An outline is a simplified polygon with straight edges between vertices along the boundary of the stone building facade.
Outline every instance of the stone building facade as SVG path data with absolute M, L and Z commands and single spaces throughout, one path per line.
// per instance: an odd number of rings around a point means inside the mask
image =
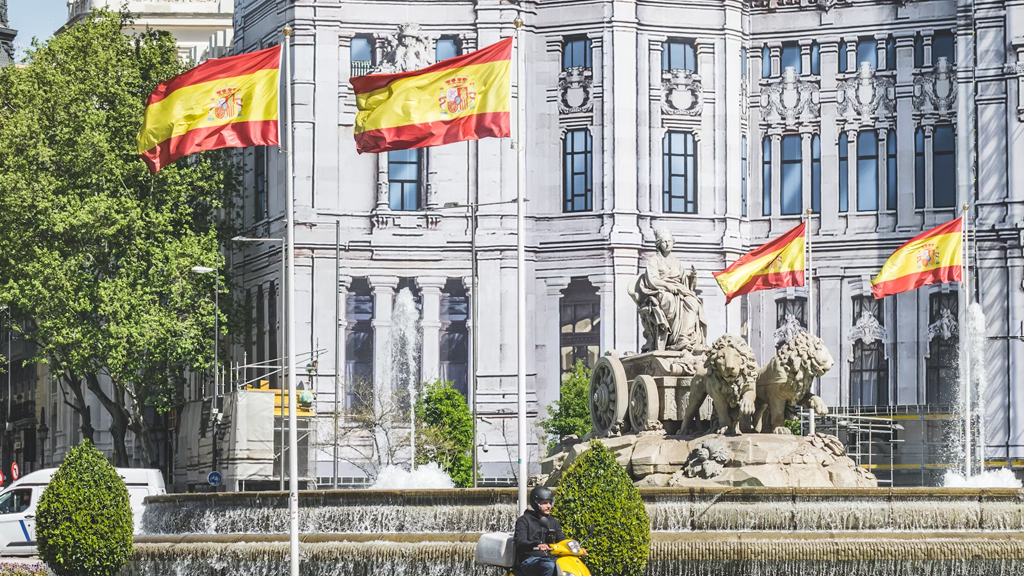
M 330 451 L 316 448 L 333 425 L 335 375 L 343 382 L 341 407 L 352 401 L 343 384 L 368 379 L 378 391 L 389 391 L 387 349 L 396 294 L 409 287 L 421 311 L 423 380 L 443 376 L 470 393 L 472 330 L 477 328 L 477 397 L 483 477 L 507 478 L 515 444 L 516 306 L 515 205 L 516 155 L 506 140 L 485 140 L 407 152 L 358 156 L 352 139 L 356 102 L 348 80 L 381 67 L 397 29 L 428 47 L 423 64 L 491 44 L 513 33 L 512 21 L 522 9 L 527 65 L 527 225 L 528 403 L 531 419 L 557 398 L 560 378 L 577 358 L 591 365 L 604 350 L 638 350 L 641 341 L 635 308 L 625 288 L 654 249 L 654 230 L 665 227 L 675 235 L 677 257 L 697 268 L 712 339 L 725 332 L 742 333 L 764 363 L 787 334 L 808 325 L 808 314 L 838 363 L 819 383 L 821 397 L 842 412 L 876 415 L 902 423 L 893 440 L 868 456 L 886 462 L 878 474 L 899 484 L 934 482 L 926 465 L 948 461 L 946 432 L 927 423 L 951 413 L 958 387 L 956 357 L 963 300 L 956 285 L 928 287 L 881 301 L 872 300 L 869 282 L 889 254 L 911 236 L 957 216 L 967 202 L 976 231 L 973 283 L 987 318 L 983 403 L 987 460 L 1011 464 L 1024 453 L 1024 405 L 1013 392 L 1024 380 L 1022 269 L 1024 186 L 1017 159 L 1024 158 L 1024 6 L 1005 0 L 482 0 L 309 1 L 239 0 L 234 13 L 234 51 L 245 52 L 279 43 L 284 24 L 294 26 L 294 102 L 298 348 L 319 360 L 309 379 L 318 399 L 308 478 L 323 485 L 334 473 Z M 758 292 L 727 305 L 712 275 L 752 248 L 800 223 L 808 208 L 813 252 L 811 303 L 804 288 Z M 235 357 L 267 361 L 281 356 L 280 243 L 239 244 L 230 261 L 253 312 L 252 331 Z M 250 179 L 244 214 L 248 237 L 281 238 L 284 232 L 284 155 L 276 148 L 245 150 Z M 450 204 L 478 204 L 475 238 L 471 237 L 468 211 Z M 479 274 L 474 295 L 470 275 L 474 247 Z M 852 425 L 853 446 L 866 442 Z M 357 468 L 342 466 L 345 477 L 359 476 Z M 470 319 L 474 297 L 479 318 Z

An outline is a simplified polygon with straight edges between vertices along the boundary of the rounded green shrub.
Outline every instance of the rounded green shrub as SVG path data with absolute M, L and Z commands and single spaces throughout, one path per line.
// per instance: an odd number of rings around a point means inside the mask
M 116 576 L 131 557 L 133 549 L 133 519 L 127 488 L 117 471 L 87 439 L 70 450 L 40 498 L 36 521 L 36 537 L 40 557 L 54 573 L 60 576 Z
M 579 540 L 589 553 L 583 560 L 594 576 L 639 576 L 644 573 L 650 550 L 650 522 L 641 496 L 623 467 L 617 462 L 613 453 L 596 440 L 591 442 L 591 448 L 580 455 L 560 479 L 556 492 L 552 514 L 560 521 L 567 536 Z

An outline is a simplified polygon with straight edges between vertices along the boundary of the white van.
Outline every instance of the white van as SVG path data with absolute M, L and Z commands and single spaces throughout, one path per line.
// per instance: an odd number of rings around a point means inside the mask
M 57 469 L 51 468 L 33 472 L 24 476 L 0 492 L 0 556 L 37 555 L 35 537 L 35 517 L 38 501 Z M 143 501 L 146 496 L 166 494 L 164 479 L 158 469 L 145 469 L 117 468 L 118 472 L 124 480 L 129 494 L 136 534 L 139 530 L 143 511 Z

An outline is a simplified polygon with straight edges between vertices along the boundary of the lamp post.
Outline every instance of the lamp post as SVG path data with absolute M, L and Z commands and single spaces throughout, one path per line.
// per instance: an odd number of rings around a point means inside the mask
M 214 273 L 215 279 L 215 306 L 214 329 L 214 339 L 213 343 L 214 353 L 214 362 L 213 366 L 214 378 L 213 401 L 213 435 L 211 436 L 212 448 L 212 453 L 211 472 L 216 471 L 218 450 L 218 437 L 217 439 L 219 410 L 217 406 L 217 400 L 219 392 L 219 319 L 219 269 L 202 266 L 195 266 L 190 270 L 197 274 L 205 274 Z M 219 266 L 219 256 L 217 265 Z
M 287 295 L 285 288 L 287 273 L 284 243 L 284 238 L 258 238 L 235 236 L 231 241 L 240 242 L 273 242 L 281 244 L 281 267 L 280 290 L 282 305 L 280 309 L 281 318 L 280 322 L 282 333 L 281 344 L 281 376 L 282 390 L 286 380 L 285 375 L 287 360 L 286 332 L 288 326 L 285 313 L 287 309 L 285 302 Z M 282 424 L 280 432 L 281 458 L 279 480 L 279 490 L 284 492 L 285 462 L 286 446 L 284 429 L 284 396 L 282 393 Z

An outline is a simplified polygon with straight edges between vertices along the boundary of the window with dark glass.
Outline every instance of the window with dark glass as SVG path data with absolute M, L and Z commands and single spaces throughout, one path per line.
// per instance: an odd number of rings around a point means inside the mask
M 257 292 L 255 314 L 255 354 L 249 357 L 249 362 L 254 362 L 260 366 L 265 366 L 267 358 L 265 325 L 266 327 L 265 309 L 265 297 L 264 286 L 261 284 L 257 286 Z M 266 371 L 261 369 L 256 375 L 262 377 Z
M 794 68 L 797 74 L 802 74 L 801 52 L 800 45 L 796 42 L 786 42 L 782 44 L 781 61 L 781 68 L 783 72 L 790 67 Z
M 268 328 L 267 346 L 269 351 L 268 356 L 272 358 L 271 365 L 282 365 L 282 355 L 278 349 L 277 328 L 278 316 L 277 312 L 278 306 L 277 300 L 279 291 L 276 283 L 272 280 L 269 285 L 268 292 L 267 308 Z M 268 379 L 271 388 L 276 390 L 278 381 L 278 371 L 270 368 Z
M 667 72 L 675 69 L 686 70 L 697 72 L 696 50 L 693 42 L 679 41 L 664 42 L 662 54 L 662 71 Z
M 877 51 L 878 47 L 877 42 L 873 37 L 864 37 L 857 40 L 857 67 L 859 68 L 862 63 L 866 62 L 870 64 L 872 68 L 877 69 L 878 67 Z
M 919 68 L 924 67 L 925 63 L 924 52 L 924 44 L 922 35 L 918 32 L 914 38 L 914 67 Z
M 848 50 L 847 43 L 845 40 L 840 42 L 838 54 L 838 72 L 841 74 L 847 71 L 848 67 Z
M 955 38 L 952 32 L 948 30 L 941 30 L 934 33 L 932 41 L 932 65 L 937 65 L 940 58 L 945 57 L 950 64 L 956 64 Z
M 893 35 L 889 35 L 886 40 L 886 69 L 893 71 L 897 69 L 897 58 L 895 37 Z
M 244 320 L 244 326 L 243 349 L 247 360 L 254 358 L 254 334 L 256 329 L 255 320 L 255 307 L 253 299 L 253 288 L 246 289 L 244 300 L 245 311 Z M 256 375 L 247 368 L 244 378 L 248 381 Z
M 561 374 L 564 379 L 577 361 L 581 361 L 589 368 L 593 368 L 599 356 L 600 344 L 600 296 L 596 288 L 586 278 L 573 278 L 564 290 L 560 303 L 560 340 Z
M 254 149 L 254 183 L 255 187 L 254 208 L 253 220 L 257 222 L 266 218 L 268 213 L 267 178 L 267 161 L 266 146 L 256 146 Z
M 941 329 L 943 325 L 948 326 L 956 322 L 958 315 L 958 292 L 944 293 L 932 293 L 929 298 L 929 325 L 937 328 L 929 343 L 929 352 L 926 361 L 926 403 L 947 406 L 955 404 L 959 385 L 958 363 L 958 354 L 959 343 L 957 333 Z M 948 334 L 948 338 L 942 337 Z
M 810 65 L 811 67 L 810 74 L 815 75 L 820 75 L 820 45 L 815 41 L 811 46 L 810 57 Z
M 955 134 L 952 126 L 948 125 L 937 126 L 933 134 L 933 207 L 940 208 L 954 207 L 956 201 L 956 171 Z
M 926 183 L 925 162 L 925 158 L 924 129 L 918 128 L 915 132 L 915 207 L 920 209 L 925 207 L 925 187 Z
M 772 74 L 771 54 L 770 49 L 767 45 L 764 45 L 762 49 L 762 56 L 761 60 L 762 66 L 762 78 L 770 78 Z
M 857 148 L 857 211 L 876 211 L 878 207 L 878 150 L 877 133 L 873 130 L 863 130 L 858 133 Z
M 886 206 L 888 210 L 897 210 L 897 204 L 898 179 L 897 144 L 897 136 L 895 130 L 889 129 L 886 142 L 887 154 L 886 172 L 887 182 L 887 202 Z
M 435 48 L 435 61 L 437 62 L 458 56 L 460 52 L 460 48 L 457 40 L 453 38 L 441 38 L 436 41 Z
M 469 399 L 469 331 L 468 327 L 469 315 L 469 298 L 461 280 L 449 279 L 441 296 L 440 309 L 441 323 L 439 369 L 441 380 L 453 383 L 453 388 Z
M 772 154 L 771 136 L 767 136 L 763 138 L 762 163 L 762 211 L 764 216 L 770 216 L 772 213 L 771 196 L 772 176 L 771 172 Z
M 578 129 L 567 132 L 563 142 L 564 172 L 564 212 L 579 212 L 592 210 L 592 139 L 589 129 Z
M 692 133 L 671 131 L 666 133 L 663 139 L 663 183 L 664 187 L 663 208 L 664 212 L 683 213 L 697 213 L 697 161 L 696 143 Z
M 812 138 L 811 153 L 812 151 L 811 168 L 811 183 L 812 187 L 811 194 L 811 208 L 813 213 L 820 213 L 821 207 L 821 151 L 820 136 L 816 133 Z
M 856 406 L 881 406 L 889 404 L 889 379 L 888 360 L 885 356 L 884 342 L 876 338 L 869 343 L 858 337 L 853 346 L 853 354 L 850 372 L 851 382 L 851 405 Z M 873 317 L 880 325 L 884 325 L 883 300 L 877 300 L 870 296 L 861 296 L 853 298 L 853 313 L 854 327 L 866 315 Z
M 592 68 L 592 40 L 585 38 L 577 38 L 566 41 L 563 50 L 563 60 L 562 65 L 563 69 L 575 67 Z
M 371 288 L 365 278 L 353 278 L 346 301 L 346 311 L 347 327 L 345 336 L 346 348 L 345 378 L 347 397 L 346 407 L 350 408 L 373 405 L 373 382 L 374 336 L 372 322 L 374 314 L 374 303 Z
M 748 144 L 746 136 L 742 136 L 741 143 L 741 216 L 745 218 L 748 214 L 747 210 L 748 194 Z
M 412 211 L 420 209 L 421 157 L 422 159 L 421 149 L 414 149 L 410 150 L 388 151 L 389 194 L 389 204 L 391 209 L 397 211 Z
M 796 215 L 802 213 L 802 161 L 801 136 L 794 134 L 783 136 L 781 145 L 782 149 L 781 200 L 781 215 Z
M 366 75 L 370 73 L 373 67 L 373 58 L 370 38 L 360 37 L 356 37 L 351 40 L 350 49 L 350 75 L 354 77 Z
M 849 155 L 848 148 L 849 142 L 848 135 L 844 132 L 839 134 L 838 145 L 839 169 L 839 212 L 848 212 L 849 163 Z
M 748 63 L 747 52 L 747 47 L 741 47 L 740 52 L 740 57 L 741 75 L 745 77 L 748 75 L 747 67 Z

